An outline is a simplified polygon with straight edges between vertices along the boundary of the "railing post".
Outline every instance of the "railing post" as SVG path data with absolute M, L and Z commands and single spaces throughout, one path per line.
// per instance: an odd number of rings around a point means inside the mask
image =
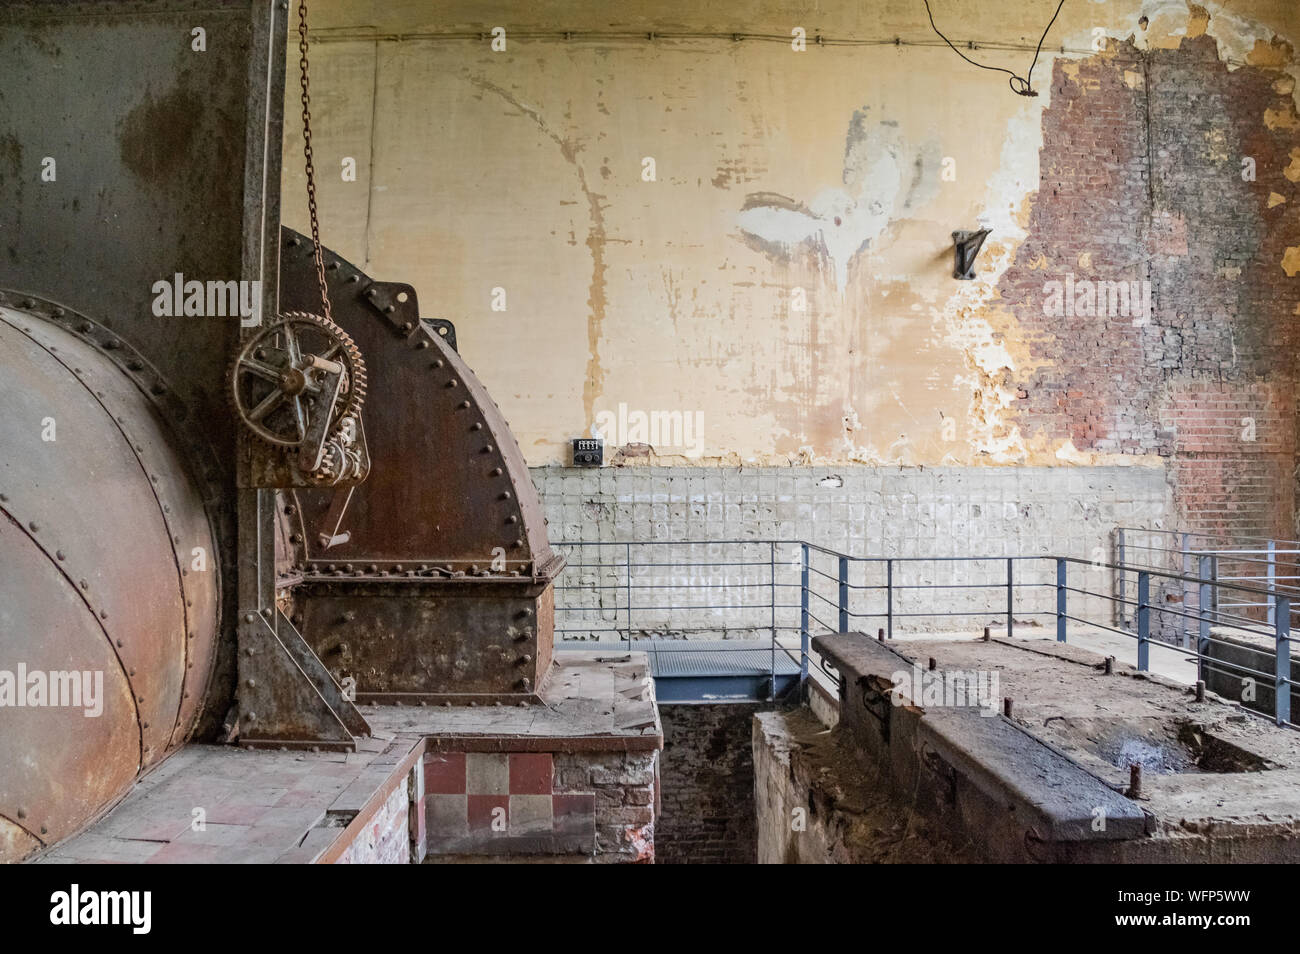
M 626 649 L 631 651 L 632 613 L 632 575 L 631 542 L 625 543 L 626 579 Z
M 1216 552 L 1211 558 L 1211 579 L 1213 583 L 1212 596 L 1212 607 L 1216 620 L 1218 616 L 1220 597 L 1220 593 L 1217 585 L 1219 578 L 1219 557 Z
M 769 541 L 770 585 L 771 628 L 769 701 L 773 701 L 775 697 L 776 655 L 777 646 L 776 607 L 776 586 L 775 575 L 776 571 L 775 550 L 775 541 Z
M 806 542 L 801 544 L 801 622 L 800 627 L 801 639 L 800 683 L 802 688 L 807 682 L 809 670 L 809 651 L 810 645 L 809 630 L 809 549 Z
M 1198 602 L 1199 629 L 1197 649 L 1198 679 L 1207 681 L 1209 667 L 1206 661 L 1210 651 L 1210 639 L 1212 587 L 1210 576 L 1212 569 L 1211 556 L 1200 556 L 1198 575 L 1200 580 Z
M 838 563 L 838 608 L 839 612 L 838 621 L 839 632 L 845 632 L 849 631 L 848 615 L 849 611 L 848 602 L 848 558 L 840 555 Z
M 1007 615 L 1007 621 L 1006 626 L 1008 639 L 1013 637 L 1013 631 L 1014 594 L 1013 577 L 1013 558 L 1007 558 L 1006 563 Z
M 1149 572 L 1139 570 L 1138 575 L 1137 619 L 1138 637 L 1138 671 L 1149 671 L 1150 617 L 1149 596 Z
M 1190 576 L 1192 572 L 1190 548 L 1190 534 L 1185 531 L 1181 534 L 1181 560 L 1180 573 L 1184 576 Z M 1190 622 L 1186 617 L 1181 617 L 1182 625 L 1182 644 L 1185 649 L 1189 646 L 1191 637 Z M 1188 583 L 1184 581 L 1180 584 L 1183 592 L 1183 607 L 1188 604 Z
M 1057 641 L 1064 644 L 1067 640 L 1066 628 L 1067 622 L 1066 616 L 1067 610 L 1067 562 L 1059 557 L 1056 562 L 1056 597 L 1057 619 Z
M 1268 605 L 1268 624 L 1275 625 L 1277 617 L 1276 576 L 1276 544 L 1275 540 L 1268 540 L 1267 581 L 1270 594 Z
M 1126 591 L 1125 558 L 1126 554 L 1125 531 L 1120 527 L 1117 531 L 1117 553 L 1119 600 L 1116 604 L 1119 615 L 1117 623 L 1119 628 L 1123 628 L 1126 622 L 1125 607 Z
M 1291 704 L 1290 681 L 1291 669 L 1289 644 L 1290 628 L 1290 597 L 1282 596 L 1276 598 L 1277 606 L 1275 629 L 1276 653 L 1275 680 L 1275 711 L 1276 721 L 1279 726 L 1291 722 Z
M 893 621 L 894 617 L 893 606 L 893 559 L 886 559 L 886 595 L 887 605 L 886 609 L 887 623 L 887 638 L 893 639 Z

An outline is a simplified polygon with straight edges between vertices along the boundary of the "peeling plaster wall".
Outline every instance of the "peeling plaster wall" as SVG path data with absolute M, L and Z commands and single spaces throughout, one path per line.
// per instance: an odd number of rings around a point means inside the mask
M 313 109 L 324 240 L 377 277 L 414 283 L 425 315 L 456 321 L 461 350 L 503 408 L 531 465 L 567 463 L 569 439 L 600 425 L 610 458 L 620 444 L 653 444 L 651 462 L 708 464 L 1137 465 L 1168 468 L 1185 520 L 1214 511 L 1233 491 L 1197 504 L 1184 489 L 1234 468 L 1265 480 L 1269 490 L 1242 525 L 1289 527 L 1295 419 L 1291 338 L 1300 252 L 1294 209 L 1300 140 L 1294 93 L 1300 10 L 1288 0 L 1190 4 L 1183 0 L 1068 0 L 1033 73 L 1038 98 L 1013 96 L 1004 75 L 977 70 L 937 43 L 920 0 L 790 6 L 766 0 L 735 0 L 702 8 L 688 0 L 640 0 L 614 4 L 407 3 L 321 3 L 313 8 Z M 951 38 L 1029 48 L 977 50 L 976 59 L 1024 73 L 1052 6 L 1011 0 L 933 0 L 936 20 Z M 1044 283 L 1067 271 L 1092 280 L 1151 280 L 1155 310 L 1150 322 L 1044 320 Z M 1232 393 L 1214 427 L 1229 435 L 1236 400 L 1279 408 L 1264 456 L 1228 436 L 1208 452 L 1189 453 L 1176 429 L 1190 410 L 1182 397 L 1206 386 Z M 305 228 L 300 142 L 290 122 L 285 135 L 285 221 Z M 950 232 L 984 226 L 992 229 L 971 282 L 954 281 Z M 880 42 L 847 46 L 729 39 L 732 31 L 787 37 L 795 25 L 830 38 Z M 645 40 L 649 32 L 722 32 L 719 38 Z M 505 26 L 506 52 L 472 35 Z M 1240 180 L 1242 155 L 1256 158 L 1256 181 Z M 357 181 L 340 181 L 339 161 L 356 159 Z M 654 158 L 656 182 L 643 181 L 644 158 Z M 492 310 L 494 289 L 505 289 L 506 311 Z M 288 116 L 297 116 L 296 83 L 289 83 Z M 667 417 L 641 430 L 637 414 Z M 631 34 L 597 40 L 585 30 Z

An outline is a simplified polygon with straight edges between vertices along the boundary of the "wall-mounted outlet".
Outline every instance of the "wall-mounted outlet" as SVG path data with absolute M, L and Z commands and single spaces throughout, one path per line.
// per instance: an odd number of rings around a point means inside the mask
M 573 440 L 573 466 L 591 466 L 598 467 L 603 464 L 603 439 L 597 438 L 578 438 Z

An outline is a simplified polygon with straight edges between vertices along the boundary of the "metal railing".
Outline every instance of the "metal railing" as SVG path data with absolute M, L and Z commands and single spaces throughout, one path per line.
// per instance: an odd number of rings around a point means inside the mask
M 556 589 L 556 648 L 562 651 L 619 641 L 630 650 L 641 639 L 677 639 L 689 653 L 691 637 L 723 635 L 729 650 L 767 653 L 774 695 L 780 654 L 798 663 L 800 685 L 806 684 L 814 665 L 830 679 L 838 678 L 811 650 L 811 638 L 822 633 L 877 630 L 877 638 L 889 639 L 908 631 L 975 634 L 984 626 L 997 626 L 1012 638 L 1020 627 L 1067 643 L 1070 627 L 1132 639 L 1138 671 L 1149 671 L 1152 644 L 1196 661 L 1199 678 L 1213 671 L 1260 682 L 1274 691 L 1274 721 L 1292 727 L 1290 641 L 1294 589 L 1275 577 L 1269 586 L 1214 575 L 1216 553 L 1198 551 L 1193 574 L 1177 572 L 1150 565 L 1045 555 L 909 557 L 855 556 L 802 540 L 723 540 L 711 541 L 584 542 L 558 545 L 571 561 Z M 1214 646 L 1241 646 L 1241 640 L 1261 642 L 1274 654 L 1273 672 L 1222 662 L 1209 655 Z M 1159 595 L 1191 588 L 1197 593 L 1193 610 Z M 1195 634 L 1187 646 L 1163 638 L 1172 622 Z M 1242 606 L 1271 609 L 1267 619 L 1254 619 L 1236 610 Z M 1123 582 L 1128 578 L 1136 585 L 1131 600 Z
M 1185 576 L 1203 577 L 1207 574 L 1205 561 L 1208 557 L 1208 577 L 1215 582 L 1256 584 L 1269 592 L 1263 599 L 1237 598 L 1217 599 L 1213 610 L 1220 615 L 1230 615 L 1242 621 L 1274 624 L 1277 611 L 1276 594 L 1282 594 L 1291 598 L 1293 614 L 1300 610 L 1300 541 L 1260 537 L 1228 537 L 1204 531 L 1170 530 L 1155 528 L 1117 527 L 1114 536 L 1115 561 L 1121 567 L 1116 573 L 1117 595 L 1125 596 L 1138 568 L 1166 569 L 1175 568 Z M 1183 593 L 1183 602 L 1189 606 L 1199 604 L 1199 588 L 1190 585 Z M 1194 631 L 1185 627 L 1182 636 L 1184 645 L 1190 645 Z M 1117 604 L 1121 611 L 1118 621 L 1122 624 L 1131 621 L 1122 615 L 1123 604 Z

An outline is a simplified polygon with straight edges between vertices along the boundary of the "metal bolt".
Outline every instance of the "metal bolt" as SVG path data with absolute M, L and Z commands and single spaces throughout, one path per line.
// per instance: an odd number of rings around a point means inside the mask
M 1008 718 L 1012 718 L 1013 710 L 1013 701 L 1009 696 L 1003 699 L 1003 706 L 1004 716 Z
M 63 550 L 57 550 L 56 553 L 56 558 L 61 561 L 66 559 L 66 556 Z
M 250 612 L 245 615 L 244 620 L 245 622 L 250 624 L 256 622 L 257 618 L 256 614 Z
M 878 631 L 878 641 L 883 642 L 885 639 L 885 632 L 883 628 L 879 628 Z
M 1132 764 L 1130 767 L 1130 786 L 1125 795 L 1132 799 L 1138 799 L 1142 797 L 1142 768 L 1140 764 Z
M 33 521 L 28 524 L 29 528 L 33 533 L 39 531 L 39 525 Z
M 1204 680 L 1197 680 L 1195 688 L 1195 698 L 1198 703 L 1203 703 L 1205 699 L 1206 684 Z
M 985 626 L 983 633 L 983 641 L 987 642 L 990 641 L 990 628 Z
M 928 661 L 928 667 L 930 671 L 936 670 L 937 664 L 935 658 L 930 657 Z
M 1112 675 L 1114 671 L 1114 667 L 1115 657 L 1109 656 L 1105 658 L 1104 667 L 1104 671 L 1106 675 Z

